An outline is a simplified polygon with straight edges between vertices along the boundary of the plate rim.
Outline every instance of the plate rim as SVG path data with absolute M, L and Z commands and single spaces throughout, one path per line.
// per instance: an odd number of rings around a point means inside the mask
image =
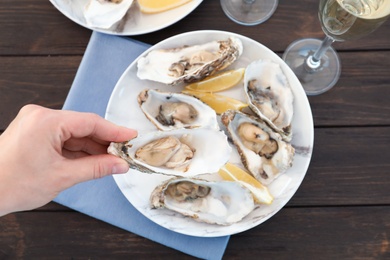
M 65 2 L 63 0 L 49 0 L 54 7 L 61 13 L 70 20 L 79 25 L 87 29 L 98 32 L 112 35 L 123 36 L 134 36 L 141 35 L 158 31 L 166 28 L 178 22 L 183 19 L 195 10 L 204 0 L 191 0 L 190 2 L 186 3 L 182 6 L 177 7 L 179 8 L 188 5 L 188 9 L 187 12 L 184 12 L 183 15 L 174 17 L 171 21 L 161 24 L 153 28 L 132 32 L 119 32 L 112 30 L 108 29 L 104 29 L 96 27 L 91 27 L 81 21 L 69 13 L 64 11 L 57 3 L 57 1 Z M 147 15 L 158 15 L 165 14 L 170 11 L 175 9 L 171 9 L 160 13 L 152 14 Z M 192 1 L 192 5 L 190 5 L 191 3 Z

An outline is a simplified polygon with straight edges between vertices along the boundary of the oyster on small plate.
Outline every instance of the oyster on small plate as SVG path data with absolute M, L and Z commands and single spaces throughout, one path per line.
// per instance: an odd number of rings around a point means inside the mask
M 284 141 L 279 133 L 275 132 L 267 123 L 259 118 L 255 117 L 233 110 L 227 110 L 221 117 L 222 122 L 225 126 L 240 155 L 242 163 L 255 178 L 265 185 L 270 183 L 281 174 L 291 167 L 293 162 L 294 150 L 290 143 Z
M 146 117 L 159 129 L 165 131 L 180 128 L 196 128 L 201 127 L 219 130 L 216 112 L 210 107 L 195 97 L 179 93 L 171 93 L 150 89 L 144 89 L 138 96 L 138 102 L 142 111 L 143 111 Z
M 203 44 L 190 46 L 186 46 L 170 49 L 157 49 L 151 51 L 139 59 L 137 63 L 138 70 L 136 75 L 141 79 L 146 79 L 171 85 L 175 85 L 182 82 L 188 83 L 201 80 L 208 76 L 229 66 L 243 53 L 243 46 L 241 40 L 232 36 L 226 40 L 213 41 Z
M 131 6 L 134 0 L 90 0 L 85 7 L 84 11 L 84 15 L 87 25 L 93 27 L 105 29 L 108 29 L 123 18 Z
M 276 130 L 281 133 L 285 140 L 290 141 L 292 137 L 291 126 L 293 115 L 293 94 L 288 81 L 279 64 L 269 60 L 257 60 L 247 66 L 244 78 L 244 86 L 250 108 L 261 118 L 266 121 Z
M 190 217 L 197 221 L 211 224 L 228 225 L 235 223 L 241 220 L 253 210 L 255 206 L 254 200 L 249 190 L 237 182 L 223 181 L 214 182 L 199 179 L 181 178 L 171 178 L 155 188 L 150 197 L 150 201 L 151 207 L 156 209 L 161 208 L 165 208 L 179 213 L 185 216 Z
M 108 149 L 108 153 L 118 156 L 126 160 L 132 169 L 147 173 L 160 173 L 165 175 L 182 176 L 189 177 L 201 174 L 217 172 L 230 158 L 231 148 L 227 140 L 227 136 L 221 131 L 203 128 L 197 128 L 195 129 L 179 129 L 168 131 L 162 131 L 150 132 L 123 143 L 111 143 Z

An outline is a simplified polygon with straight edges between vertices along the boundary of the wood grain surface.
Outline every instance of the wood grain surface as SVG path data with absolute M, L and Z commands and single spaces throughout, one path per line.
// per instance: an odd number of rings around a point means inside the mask
M 309 97 L 314 119 L 315 131 L 314 149 L 311 163 L 304 181 L 290 202 L 279 212 L 268 221 L 248 231 L 232 236 L 223 259 L 390 259 L 390 101 L 390 22 L 388 21 L 369 36 L 359 40 L 333 44 L 341 57 L 342 69 L 341 78 L 333 89 L 321 95 Z M 57 109 L 62 107 L 91 35 L 91 31 L 73 22 L 64 16 L 46 0 L 1 0 L 0 5 L 0 134 L 7 127 L 23 105 L 31 103 Z M 10 214 L 0 218 L 0 259 L 192 259 L 192 257 L 52 202 L 41 208 L 32 211 Z M 281 0 L 275 14 L 265 23 L 251 27 L 240 26 L 229 20 L 222 12 L 219 1 L 205 1 L 193 12 L 177 23 L 159 31 L 131 37 L 144 42 L 154 44 L 171 36 L 188 31 L 215 29 L 235 32 L 257 40 L 280 55 L 292 41 L 305 37 L 320 38 L 324 36 L 317 17 L 318 1 L 308 0 Z

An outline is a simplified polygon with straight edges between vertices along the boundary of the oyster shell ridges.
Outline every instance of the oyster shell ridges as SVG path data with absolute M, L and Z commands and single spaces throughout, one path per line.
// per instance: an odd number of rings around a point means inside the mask
M 198 99 L 194 97 L 181 93 L 167 92 L 151 89 L 144 89 L 138 96 L 138 102 L 142 111 L 149 120 L 160 130 L 164 131 L 181 128 L 207 128 L 219 130 L 219 126 L 216 113 L 213 109 Z M 192 113 L 196 113 L 197 116 L 190 122 L 183 122 L 176 118 L 172 114 L 174 110 L 170 112 L 171 114 L 162 118 L 161 112 L 162 106 L 169 104 L 173 104 L 175 103 L 183 103 L 192 107 L 196 112 L 192 111 Z M 164 123 L 163 120 L 172 121 Z M 187 117 L 191 117 L 188 114 Z M 184 111 L 179 111 L 180 113 Z
M 281 174 L 291 167 L 292 165 L 294 153 L 294 149 L 291 144 L 283 140 L 280 134 L 274 131 L 274 129 L 269 126 L 267 122 L 259 118 L 245 114 L 241 112 L 233 110 L 227 110 L 221 117 L 221 121 L 225 126 L 241 158 L 241 160 L 246 169 L 258 180 L 265 185 L 269 184 Z M 264 138 L 277 143 L 276 150 L 268 153 L 256 152 L 246 146 L 238 132 L 239 126 L 243 123 L 249 123 L 263 131 L 264 133 L 260 139 Z M 267 144 L 262 142 L 262 146 L 268 150 Z M 252 137 L 258 138 L 257 134 Z
M 291 124 L 293 116 L 293 103 L 294 97 L 288 81 L 281 68 L 280 65 L 270 60 L 256 60 L 247 66 L 244 78 L 244 88 L 249 106 L 252 110 L 256 114 L 278 132 L 282 135 L 283 139 L 287 141 L 291 141 L 292 135 L 291 129 Z
M 199 222 L 203 222 L 211 224 L 226 225 L 230 225 L 239 221 L 253 211 L 255 205 L 253 197 L 249 190 L 238 182 L 224 181 L 215 182 L 192 178 L 173 178 L 164 182 L 155 188 L 151 194 L 150 199 L 150 204 L 153 209 L 164 208 L 174 211 L 191 218 Z
M 225 68 L 233 63 L 242 54 L 243 48 L 241 40 L 234 37 L 225 40 L 208 42 L 204 44 L 189 46 L 185 46 L 180 48 L 152 50 L 145 56 L 140 58 L 137 63 L 138 70 L 136 75 L 141 79 L 145 79 L 160 82 L 165 84 L 174 85 L 184 82 L 188 83 L 201 80 L 210 75 Z M 204 54 L 205 52 L 213 55 Z

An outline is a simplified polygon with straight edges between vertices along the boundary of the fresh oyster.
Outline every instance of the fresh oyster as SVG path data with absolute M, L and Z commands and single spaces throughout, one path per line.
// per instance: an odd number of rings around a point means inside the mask
M 150 197 L 150 203 L 152 208 L 166 208 L 192 218 L 197 221 L 211 224 L 228 225 L 232 224 L 241 220 L 253 210 L 255 206 L 254 200 L 249 190 L 241 185 L 237 182 L 224 181 L 216 182 L 211 182 L 199 179 L 181 178 L 173 178 L 163 183 L 155 188 Z
M 174 136 L 167 136 L 150 142 L 144 146 L 140 147 L 135 153 L 135 158 L 151 166 L 158 167 L 165 167 L 169 169 L 187 171 L 187 168 L 193 157 L 196 150 L 184 143 L 178 138 Z
M 132 168 L 145 173 L 159 173 L 169 175 L 190 177 L 200 174 L 217 172 L 230 158 L 231 148 L 227 140 L 227 136 L 221 131 L 203 128 L 197 128 L 195 129 L 179 129 L 168 131 L 161 131 L 151 132 L 137 137 L 125 143 L 111 143 L 108 149 L 108 153 L 118 156 L 126 160 Z
M 232 37 L 226 40 L 214 41 L 199 45 L 187 46 L 171 49 L 159 49 L 150 51 L 146 56 L 140 58 L 137 64 L 138 68 L 137 75 L 140 79 L 146 79 L 163 83 L 173 85 L 183 82 L 192 82 L 200 80 L 212 74 L 225 68 L 231 64 L 242 54 L 243 48 L 242 42 L 238 38 Z
M 132 4 L 134 0 L 90 0 L 85 7 L 84 11 L 84 15 L 87 25 L 93 27 L 97 28 L 108 29 L 123 18 Z
M 228 110 L 221 117 L 222 122 L 226 127 L 241 157 L 241 161 L 247 169 L 257 180 L 266 185 L 270 183 L 281 174 L 291 167 L 292 165 L 294 153 L 294 149 L 289 143 L 284 141 L 279 133 L 275 132 L 273 128 L 269 127 L 267 123 L 259 118 L 247 115 L 238 111 Z
M 139 94 L 138 101 L 142 110 L 148 119 L 160 130 L 170 130 L 178 128 L 193 128 L 204 127 L 219 130 L 219 127 L 215 111 L 207 105 L 202 102 L 198 99 L 191 96 L 179 93 L 168 93 L 150 89 L 146 89 Z
M 289 85 L 289 83 L 279 64 L 276 63 L 269 60 L 256 60 L 247 66 L 244 78 L 244 86 L 250 108 L 260 117 L 267 122 L 274 128 L 283 135 L 285 140 L 290 141 L 292 136 L 291 128 L 291 124 L 293 116 L 293 94 Z

